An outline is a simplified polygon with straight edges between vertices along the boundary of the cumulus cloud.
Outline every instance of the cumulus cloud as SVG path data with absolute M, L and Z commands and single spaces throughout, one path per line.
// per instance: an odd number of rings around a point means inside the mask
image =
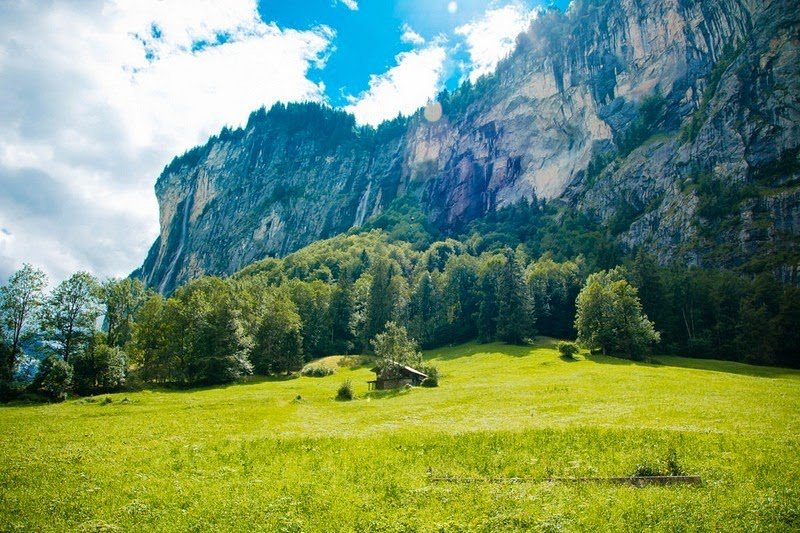
M 259 18 L 255 0 L 172 2 L 160 0 L 90 0 L 79 3 L 39 1 L 0 4 L 0 117 L 0 185 L 4 190 L 0 203 L 0 277 L 26 261 L 41 265 L 57 281 L 77 269 L 88 269 L 99 275 L 125 275 L 142 261 L 157 232 L 157 208 L 152 189 L 154 178 L 173 155 L 201 142 L 224 125 L 240 125 L 252 110 L 281 100 L 323 100 L 324 86 L 309 79 L 309 70 L 324 66 L 334 34 L 327 26 L 304 31 L 282 29 Z
M 402 33 L 401 38 L 402 42 L 418 46 L 425 44 L 426 40 L 409 25 L 406 23 L 404 23 L 401 28 Z
M 517 36 L 529 27 L 530 23 L 538 16 L 539 9 L 530 9 L 519 3 L 514 3 L 488 10 L 477 20 L 456 28 L 455 33 L 464 37 L 470 59 L 468 76 L 471 81 L 475 81 L 481 76 L 493 72 L 499 61 L 508 55 L 514 49 Z
M 339 4 L 340 3 L 349 9 L 353 11 L 357 11 L 359 8 L 358 4 L 356 0 L 339 0 Z
M 368 90 L 357 97 L 350 97 L 351 102 L 345 109 L 354 114 L 358 123 L 376 125 L 386 120 L 394 118 L 399 114 L 411 114 L 435 96 L 441 90 L 447 52 L 442 44 L 434 44 L 425 48 L 401 53 L 396 56 L 396 65 L 383 74 L 371 76 Z

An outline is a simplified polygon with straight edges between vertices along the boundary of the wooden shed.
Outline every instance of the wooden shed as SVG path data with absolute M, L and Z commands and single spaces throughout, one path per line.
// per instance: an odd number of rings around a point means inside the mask
M 383 369 L 376 367 L 371 370 L 376 374 L 376 379 L 368 382 L 369 386 L 369 390 L 384 390 L 401 388 L 406 385 L 419 386 L 422 381 L 428 377 L 426 374 L 406 365 L 398 365 L 390 365 Z

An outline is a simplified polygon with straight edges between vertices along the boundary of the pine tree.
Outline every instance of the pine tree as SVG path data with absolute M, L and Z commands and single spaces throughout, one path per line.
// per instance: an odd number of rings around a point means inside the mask
M 421 275 L 419 280 L 415 286 L 410 299 L 409 312 L 409 333 L 424 347 L 429 347 L 434 345 L 438 339 L 443 324 L 440 300 L 440 296 L 431 275 L 426 271 Z
M 558 338 L 567 338 L 575 336 L 573 325 L 575 313 L 575 301 L 581 288 L 581 280 L 579 275 L 580 267 L 579 262 L 570 261 L 558 263 L 553 260 L 551 255 L 547 253 L 529 266 L 526 271 L 526 286 L 531 298 L 535 316 L 535 326 L 540 334 Z
M 354 297 L 354 289 L 353 282 L 349 274 L 345 272 L 340 275 L 337 285 L 331 297 L 330 307 L 331 327 L 331 344 L 332 348 L 335 353 L 350 353 L 354 348 L 354 338 L 351 326 L 355 304 Z
M 442 298 L 447 326 L 446 339 L 451 343 L 457 343 L 477 337 L 477 328 L 476 321 L 478 313 L 478 280 L 476 272 L 475 260 L 464 256 L 450 258 L 445 267 Z
M 521 259 L 510 249 L 505 249 L 504 254 L 504 261 L 500 269 L 496 287 L 498 307 L 497 318 L 497 337 L 502 341 L 513 344 L 520 344 L 533 335 L 533 324 L 534 318 L 532 302 L 524 282 L 524 269 Z
M 501 265 L 497 256 L 492 256 L 483 266 L 479 279 L 479 306 L 477 320 L 477 325 L 478 335 L 480 342 L 491 342 L 497 338 L 497 322 L 499 310 L 497 298 L 498 290 L 498 283 Z
M 666 322 L 662 315 L 665 309 L 665 296 L 664 285 L 658 264 L 652 256 L 640 250 L 635 257 L 631 270 L 630 281 L 636 288 L 645 314 L 653 320 L 656 325 L 661 326 Z
M 384 330 L 387 323 L 391 320 L 396 294 L 393 294 L 393 279 L 395 272 L 393 264 L 385 258 L 380 258 L 372 264 L 371 272 L 372 276 L 366 310 L 364 333 L 365 342 Z

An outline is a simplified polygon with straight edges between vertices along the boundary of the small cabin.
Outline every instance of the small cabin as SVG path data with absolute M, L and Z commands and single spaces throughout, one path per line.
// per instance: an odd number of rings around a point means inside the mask
M 401 388 L 406 385 L 419 386 L 428 375 L 408 366 L 399 364 L 390 366 L 382 370 L 376 367 L 371 370 L 376 374 L 376 379 L 368 382 L 369 386 L 369 390 L 385 390 Z

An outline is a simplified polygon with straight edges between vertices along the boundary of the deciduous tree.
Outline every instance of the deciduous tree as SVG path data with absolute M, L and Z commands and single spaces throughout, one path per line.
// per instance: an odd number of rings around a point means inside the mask
M 5 355 L 0 372 L 0 380 L 11 380 L 16 363 L 21 351 L 21 343 L 28 324 L 31 318 L 41 305 L 43 301 L 43 292 L 47 284 L 47 279 L 44 273 L 29 264 L 25 264 L 22 268 L 13 274 L 6 285 L 0 288 L 0 331 L 3 337 L 2 341 L 7 345 L 6 350 L 0 350 Z
M 575 324 L 579 341 L 592 350 L 600 349 L 604 353 L 614 353 L 632 358 L 639 358 L 651 344 L 659 340 L 659 334 L 655 330 L 653 325 L 643 313 L 636 289 L 625 280 L 623 269 L 616 268 L 610 271 L 597 272 L 589 277 L 577 300 L 577 312 Z
M 99 293 L 99 286 L 97 280 L 87 272 L 78 272 L 59 284 L 44 304 L 41 320 L 44 338 L 56 354 L 68 363 L 74 354 L 85 349 L 95 329 L 96 322 L 101 312 L 98 299 Z

